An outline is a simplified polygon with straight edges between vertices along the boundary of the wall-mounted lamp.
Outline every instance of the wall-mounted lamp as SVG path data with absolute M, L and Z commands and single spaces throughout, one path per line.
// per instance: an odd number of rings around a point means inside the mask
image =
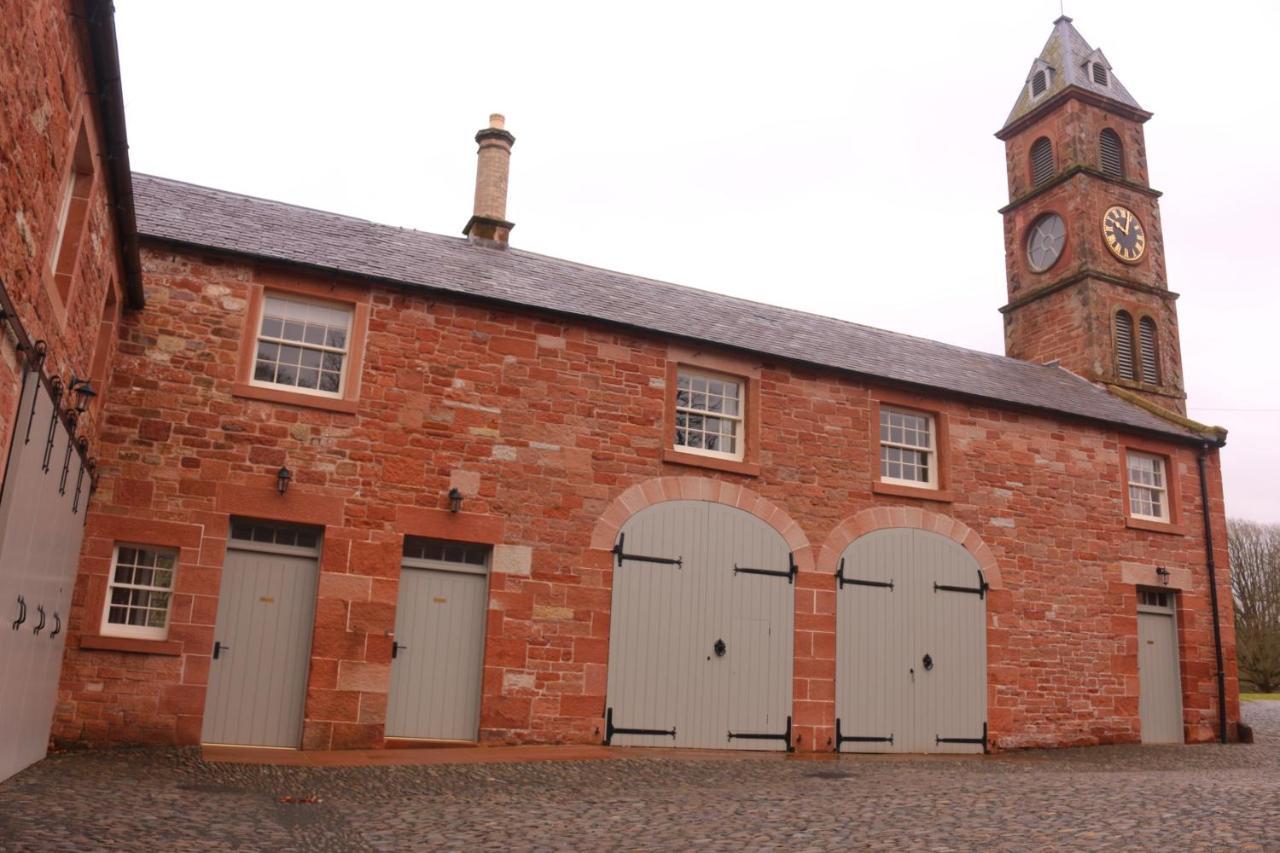
M 1156 567 L 1156 573 L 1161 583 L 1166 586 L 1169 584 L 1170 572 L 1164 567 Z
M 73 374 L 72 378 L 68 386 L 69 390 L 76 395 L 75 410 L 81 413 L 86 412 L 92 399 L 97 396 L 97 392 L 92 387 L 90 380 L 86 379 L 79 379 Z
M 284 495 L 287 491 L 292 475 L 289 469 L 285 466 L 281 466 L 277 473 L 277 490 L 280 495 Z
M 461 491 L 456 487 L 452 487 L 448 494 L 450 513 L 456 513 L 460 511 L 463 495 Z

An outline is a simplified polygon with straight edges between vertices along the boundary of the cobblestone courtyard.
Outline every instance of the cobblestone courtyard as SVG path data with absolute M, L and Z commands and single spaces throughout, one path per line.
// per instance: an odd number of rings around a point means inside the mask
M 195 750 L 137 750 L 56 755 L 0 785 L 0 850 L 213 849 L 267 850 L 534 849 L 849 849 L 1018 850 L 1057 847 L 1077 849 L 1280 849 L 1280 702 L 1245 705 L 1258 739 L 1254 746 L 1121 747 L 1017 753 L 987 758 L 843 758 L 837 761 L 783 760 L 776 757 L 654 758 L 596 761 L 316 769 L 203 763 Z

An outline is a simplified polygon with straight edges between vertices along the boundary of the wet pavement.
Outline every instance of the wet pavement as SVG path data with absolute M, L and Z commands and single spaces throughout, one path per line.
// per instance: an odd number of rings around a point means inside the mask
M 329 768 L 205 763 L 198 750 L 144 749 L 56 754 L 0 785 L 0 850 L 455 850 L 888 849 L 968 850 L 1099 849 L 1280 849 L 1280 701 L 1244 705 L 1258 741 L 1252 745 L 1169 747 L 1106 747 L 956 758 L 842 756 L 839 760 L 798 760 L 755 754 L 736 757 L 644 757 L 588 761 Z

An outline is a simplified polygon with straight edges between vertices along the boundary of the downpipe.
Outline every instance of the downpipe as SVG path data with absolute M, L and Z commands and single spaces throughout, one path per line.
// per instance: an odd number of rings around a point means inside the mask
M 1217 674 L 1219 741 L 1223 744 L 1228 743 L 1228 735 L 1226 707 L 1225 673 L 1219 609 L 1219 599 L 1216 578 L 1216 569 L 1206 466 L 1208 454 L 1213 444 L 1206 442 L 1202 444 L 1198 460 L 1207 573 L 1209 583 Z

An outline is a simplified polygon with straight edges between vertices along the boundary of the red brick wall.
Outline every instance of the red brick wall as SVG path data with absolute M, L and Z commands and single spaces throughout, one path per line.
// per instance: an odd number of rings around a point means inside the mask
M 64 377 L 89 377 L 107 290 L 122 281 L 119 244 L 115 235 L 92 87 L 92 73 L 87 44 L 78 17 L 79 3 L 33 0 L 0 7 L 0 140 L 0 213 L 6 225 L 0 229 L 0 276 L 31 339 L 48 342 L 47 372 Z M 81 121 L 85 128 L 95 169 L 86 215 L 79 230 L 79 250 L 65 307 L 57 300 L 50 263 L 58 215 Z M 0 472 L 5 464 L 21 376 L 18 359 L 10 340 L 0 341 Z M 92 408 L 82 430 L 96 443 L 94 422 L 101 407 Z
M 1215 719 L 1213 669 L 1194 454 L 1168 445 L 1182 499 L 1182 534 L 1127 529 L 1122 502 L 1120 441 L 1116 431 L 939 398 L 921 404 L 949 415 L 949 502 L 922 501 L 872 493 L 876 454 L 869 412 L 882 391 L 842 375 L 722 353 L 760 372 L 759 476 L 663 463 L 668 345 L 654 337 L 374 287 L 357 413 L 345 414 L 234 397 L 238 354 L 251 287 L 292 277 L 245 261 L 152 246 L 143 250 L 148 309 L 126 317 L 105 420 L 100 489 L 93 498 L 54 733 L 61 742 L 197 742 L 230 513 L 326 524 L 304 733 L 309 749 L 381 745 L 402 537 L 407 532 L 497 543 L 487 628 L 481 736 L 485 741 L 593 741 L 600 736 L 607 666 L 611 569 L 608 526 L 625 520 L 628 488 L 654 499 L 681 492 L 662 476 L 699 478 L 687 488 L 754 496 L 798 549 L 795 723 L 804 748 L 825 748 L 834 720 L 834 563 L 821 549 L 884 507 L 886 521 L 950 518 L 967 528 L 997 564 L 1000 583 L 989 598 L 991 731 L 1002 746 L 1132 741 L 1138 734 L 1135 584 L 1161 564 L 1178 571 L 1188 737 L 1205 740 Z M 123 538 L 181 548 L 169 642 L 115 650 L 93 649 L 113 541 Z M 286 497 L 274 493 L 275 470 L 286 462 L 296 478 Z M 1211 460 L 1219 542 L 1225 542 L 1216 455 Z M 455 484 L 466 493 L 462 513 L 448 514 L 445 494 Z M 1235 660 L 1229 606 L 1224 613 L 1228 661 Z M 1228 601 L 1225 553 L 1220 553 L 1222 601 Z

